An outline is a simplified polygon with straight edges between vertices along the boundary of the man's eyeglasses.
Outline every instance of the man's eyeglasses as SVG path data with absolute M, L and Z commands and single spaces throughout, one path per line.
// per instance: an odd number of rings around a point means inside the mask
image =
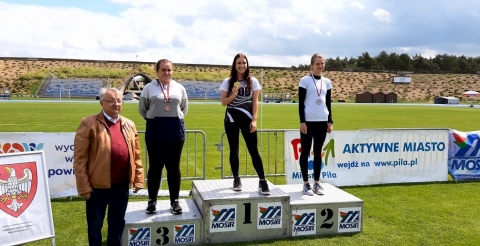
M 123 101 L 121 100 L 102 100 L 108 103 L 113 105 L 118 104 L 123 104 Z

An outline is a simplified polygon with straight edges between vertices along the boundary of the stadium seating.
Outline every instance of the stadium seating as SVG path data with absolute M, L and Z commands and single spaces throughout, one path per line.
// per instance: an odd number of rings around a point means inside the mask
M 221 83 L 217 82 L 213 82 L 193 81 L 178 81 L 178 83 L 182 84 L 185 88 L 189 99 L 213 100 L 220 100 L 221 96 L 221 93 L 219 89 Z
M 52 79 L 43 94 L 43 97 L 63 97 L 86 98 L 95 98 L 103 84 L 103 80 L 93 79 Z

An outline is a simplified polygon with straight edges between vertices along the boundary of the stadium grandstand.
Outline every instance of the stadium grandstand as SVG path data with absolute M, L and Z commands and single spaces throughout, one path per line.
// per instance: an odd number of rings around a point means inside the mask
M 217 82 L 191 81 L 187 81 L 175 80 L 184 86 L 186 90 L 189 100 L 220 100 L 221 96 L 221 93 L 219 89 L 221 83 Z M 154 80 L 145 74 L 139 73 L 133 75 L 129 77 L 120 85 L 118 89 L 124 93 L 126 100 L 134 100 L 140 96 L 142 88 L 147 84 Z
M 54 76 L 50 76 L 43 80 L 40 85 L 35 95 L 36 97 L 55 98 L 95 98 L 101 88 L 107 86 L 107 83 L 99 79 L 80 79 L 76 78 L 64 79 L 55 78 Z
M 217 82 L 213 82 L 193 81 L 178 81 L 178 83 L 182 84 L 185 88 L 189 99 L 198 100 L 220 100 L 221 98 L 221 93 L 219 89 L 221 83 Z
M 56 78 L 53 74 L 45 78 L 41 83 L 38 88 L 35 95 L 36 97 L 51 98 L 95 98 L 98 100 L 98 93 L 100 88 L 109 86 L 107 83 L 99 79 L 92 79 L 74 78 L 64 79 Z M 189 100 L 221 100 L 221 93 L 219 89 L 220 83 L 216 82 L 176 80 L 185 87 Z M 124 100 L 137 100 L 141 93 L 141 91 L 145 85 L 153 80 L 147 75 L 142 73 L 138 73 L 128 77 L 124 82 L 120 84 L 118 88 L 124 95 Z M 277 93 L 273 92 L 264 94 L 263 101 L 279 103 L 282 102 L 290 102 L 290 93 Z
M 291 98 L 291 97 L 290 93 L 280 92 L 270 92 L 268 93 L 264 93 L 263 97 L 263 101 L 266 103 L 272 102 L 277 103 L 286 102 L 290 102 Z

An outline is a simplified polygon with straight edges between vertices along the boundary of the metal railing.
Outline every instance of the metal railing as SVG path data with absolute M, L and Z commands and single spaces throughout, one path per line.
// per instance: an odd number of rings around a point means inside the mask
M 182 172 L 182 180 L 202 180 L 206 179 L 206 135 L 203 131 L 199 130 L 186 130 L 186 135 L 180 163 Z M 150 163 L 149 162 L 147 149 L 145 148 L 144 152 L 145 154 L 143 163 L 145 175 L 145 181 L 146 179 L 146 175 L 148 171 Z M 146 131 L 140 130 L 137 132 L 144 135 Z M 163 171 L 162 173 L 162 181 L 168 179 L 163 177 Z M 197 146 L 200 140 L 202 147 Z
M 44 85 L 47 79 L 49 79 L 54 78 L 54 74 L 47 74 L 42 80 L 38 87 L 37 86 L 37 90 L 35 92 L 34 96 L 36 97 Z
M 258 147 L 260 155 L 262 159 L 265 175 L 267 177 L 273 177 L 274 179 L 269 181 L 276 183 L 276 177 L 285 177 L 285 163 L 286 159 L 284 150 L 285 146 L 284 139 L 284 133 L 292 129 L 264 129 L 257 131 L 258 137 Z M 251 163 L 251 159 L 242 137 L 240 135 L 239 139 L 240 145 L 239 149 L 240 165 L 240 177 L 258 177 Z M 228 174 L 226 173 L 225 162 L 229 162 L 228 158 L 229 152 L 228 141 L 225 147 L 225 132 L 223 132 L 221 136 L 220 143 L 216 144 L 217 150 L 221 152 L 220 162 L 221 166 L 215 168 L 221 170 L 221 176 L 223 179 L 228 178 L 233 178 L 228 163 L 227 166 Z M 225 151 L 227 151 L 227 160 L 225 160 Z

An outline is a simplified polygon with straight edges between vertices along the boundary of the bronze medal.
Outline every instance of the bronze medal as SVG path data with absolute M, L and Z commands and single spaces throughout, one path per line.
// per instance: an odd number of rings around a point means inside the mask
M 164 110 L 167 112 L 171 111 L 170 110 L 170 106 L 169 105 L 165 105 L 167 106 L 164 106 Z

